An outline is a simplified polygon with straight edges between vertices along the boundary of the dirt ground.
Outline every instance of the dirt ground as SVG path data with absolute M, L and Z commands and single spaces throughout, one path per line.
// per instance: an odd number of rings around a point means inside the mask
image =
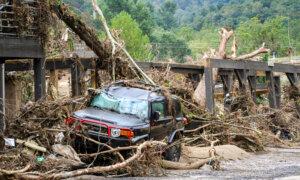
M 221 163 L 222 170 L 218 171 L 213 171 L 207 166 L 203 167 L 199 170 L 190 170 L 182 171 L 176 170 L 166 171 L 166 177 L 124 177 L 119 179 L 131 180 L 132 179 L 140 180 L 148 179 L 146 180 L 155 179 L 179 179 L 177 180 L 184 179 L 267 179 L 290 180 L 296 180 L 300 179 L 300 146 L 292 148 L 287 149 L 277 148 L 268 148 L 267 152 L 256 154 L 249 154 L 243 155 L 243 158 L 235 160 L 231 160 L 223 161 Z M 103 179 L 103 177 L 91 176 L 81 176 L 74 179 L 80 180 L 84 180 L 91 179 L 95 180 L 99 179 Z M 224 154 L 231 154 L 235 153 L 230 153 L 224 152 Z M 234 158 L 234 154 L 232 157 Z
M 184 171 L 168 171 L 168 176 L 177 179 L 183 179 L 187 178 L 198 179 L 258 179 L 300 179 L 300 146 L 295 148 L 285 149 L 269 148 L 266 153 L 256 154 L 252 154 L 249 158 L 245 158 L 241 160 L 229 161 L 225 161 L 221 162 L 222 171 L 213 171 L 208 167 L 204 167 L 200 170 Z

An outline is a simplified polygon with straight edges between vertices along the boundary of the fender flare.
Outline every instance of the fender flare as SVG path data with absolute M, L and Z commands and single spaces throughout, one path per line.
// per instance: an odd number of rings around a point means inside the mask
M 182 129 L 177 129 L 174 131 L 172 133 L 168 138 L 168 142 L 169 144 L 173 142 L 174 138 L 177 133 L 182 133 L 184 130 L 184 128 L 180 128 Z

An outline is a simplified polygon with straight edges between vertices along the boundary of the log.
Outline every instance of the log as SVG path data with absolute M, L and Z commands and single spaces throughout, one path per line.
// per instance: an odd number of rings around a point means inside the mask
M 105 47 L 104 43 L 98 40 L 98 38 L 94 30 L 89 27 L 71 12 L 67 6 L 63 4 L 57 4 L 55 3 L 51 5 L 51 9 L 58 17 L 60 19 L 65 22 L 67 26 L 71 28 L 80 38 L 80 39 L 84 41 L 89 48 L 95 52 L 95 54 L 100 58 L 98 59 L 104 60 L 108 59 L 110 57 L 110 53 Z
M 116 46 L 117 46 L 125 53 L 128 58 L 129 62 L 135 69 L 131 69 L 134 73 L 136 69 L 137 70 L 139 74 L 143 77 L 146 82 L 152 84 L 152 85 L 156 85 L 152 79 L 145 73 L 143 71 L 136 63 L 132 57 L 126 49 L 114 39 L 107 24 L 106 20 L 101 9 L 100 8 L 97 4 L 96 0 L 92 0 L 92 4 L 94 9 L 98 14 L 100 17 L 100 21 L 101 21 L 103 25 L 105 30 L 108 37 L 111 42 L 112 46 L 112 58 L 114 55 L 116 50 Z M 112 63 L 113 65 L 113 78 L 115 81 L 115 66 L 116 61 L 114 59 Z M 136 75 L 138 76 L 137 72 Z
M 232 58 L 235 60 L 251 59 L 252 58 L 260 54 L 265 53 L 267 53 L 271 50 L 266 48 L 265 47 L 265 43 L 263 43 L 261 47 L 258 49 L 248 54 L 242 55 L 236 58 Z
M 125 167 L 134 161 L 140 158 L 143 154 L 143 150 L 146 148 L 156 146 L 166 146 L 167 144 L 163 142 L 157 141 L 147 141 L 143 143 L 137 148 L 137 152 L 131 157 L 122 162 L 113 165 L 107 166 L 99 166 L 82 169 L 77 170 L 68 172 L 63 172 L 55 174 L 50 175 L 43 178 L 52 179 L 61 179 L 70 178 L 82 175 L 92 174 L 109 172 L 112 171 L 124 168 Z
M 226 45 L 228 41 L 232 36 L 233 34 L 233 30 L 228 31 L 227 29 L 223 28 L 222 27 L 219 33 L 221 37 L 221 42 L 220 40 L 219 48 L 217 56 L 217 58 L 221 59 L 225 59 L 226 57 Z
M 27 147 L 41 152 L 47 152 L 47 149 L 43 147 L 42 147 L 30 142 L 21 140 L 19 138 L 18 140 L 17 138 L 16 143 L 21 144 L 22 144 Z
M 209 158 L 206 158 L 208 159 L 202 159 L 198 161 L 191 163 L 192 164 L 187 163 L 183 163 L 173 162 L 164 160 L 163 159 L 161 164 L 163 168 L 167 169 L 178 170 L 185 170 L 198 169 L 204 165 L 208 163 L 213 159 Z
M 27 171 L 31 168 L 31 165 L 29 164 L 27 165 L 22 169 L 18 170 L 8 170 L 0 169 L 0 174 L 11 175 L 23 173 Z

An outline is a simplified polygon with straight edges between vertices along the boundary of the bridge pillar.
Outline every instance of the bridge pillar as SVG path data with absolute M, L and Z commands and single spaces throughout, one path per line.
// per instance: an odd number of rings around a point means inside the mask
M 248 80 L 250 88 L 251 95 L 253 100 L 253 102 L 257 104 L 256 88 L 257 84 L 257 76 L 248 76 Z
M 290 83 L 292 87 L 296 89 L 298 95 L 300 92 L 299 83 L 299 78 L 297 74 L 295 73 L 286 73 L 287 76 Z M 299 119 L 300 117 L 300 108 L 299 97 L 297 97 L 297 95 L 293 95 L 292 98 L 294 99 L 295 105 L 298 115 Z
M 233 84 L 233 71 L 229 71 L 224 75 L 220 75 L 223 85 L 224 98 L 225 99 L 227 94 L 229 94 L 229 96 L 231 96 L 230 94 L 232 90 Z M 224 99 L 224 107 L 227 109 L 231 108 L 230 107 L 230 104 L 226 102 L 225 101 Z
M 276 98 L 276 102 L 277 108 L 280 108 L 281 104 L 281 85 L 280 76 L 275 76 L 274 78 L 275 94 Z
M 79 65 L 78 62 L 74 61 L 73 65 L 72 63 L 71 72 L 71 76 L 72 96 L 73 97 L 82 95 L 81 77 L 81 70 Z
M 214 113 L 214 109 L 215 105 L 214 100 L 214 85 L 213 72 L 213 68 L 211 67 L 210 60 L 207 60 L 206 65 L 204 68 L 205 87 L 206 99 L 205 104 L 206 102 L 206 108 L 210 113 Z
M 0 136 L 5 130 L 6 125 L 5 120 L 5 59 L 2 59 L 1 57 L 0 62 Z
M 267 71 L 266 74 L 266 76 L 268 88 L 269 93 L 268 94 L 269 104 L 271 108 L 278 108 L 276 100 L 275 85 L 273 72 L 271 71 Z
M 245 69 L 237 69 L 236 68 L 235 73 L 237 77 L 239 82 L 239 88 L 240 88 L 239 90 L 243 93 L 247 92 L 246 91 L 246 90 L 247 74 Z
M 45 81 L 46 83 L 45 74 L 45 58 L 37 58 L 33 60 L 34 78 L 34 86 L 35 100 L 37 101 L 41 99 L 45 96 Z

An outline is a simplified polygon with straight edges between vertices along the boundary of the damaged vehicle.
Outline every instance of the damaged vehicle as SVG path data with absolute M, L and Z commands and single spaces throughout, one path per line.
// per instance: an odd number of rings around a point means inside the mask
M 100 142 L 105 143 L 113 147 L 128 146 L 140 143 L 149 140 L 166 140 L 170 145 L 163 153 L 165 159 L 172 161 L 179 161 L 181 153 L 181 145 L 180 140 L 183 134 L 184 126 L 186 119 L 183 115 L 179 99 L 175 96 L 166 97 L 161 88 L 154 86 L 142 84 L 143 87 L 139 86 L 135 87 L 129 86 L 123 81 L 106 87 L 99 91 L 95 92 L 90 101 L 87 108 L 74 112 L 72 116 L 66 120 L 66 123 L 70 125 L 77 123 L 77 125 L 73 128 L 80 129 L 84 128 L 84 132 L 90 137 Z

